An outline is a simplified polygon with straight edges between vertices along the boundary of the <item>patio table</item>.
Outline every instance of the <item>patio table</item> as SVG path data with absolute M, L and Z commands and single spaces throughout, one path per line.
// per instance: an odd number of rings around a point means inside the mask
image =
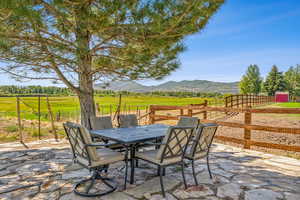
M 93 136 L 94 137 L 101 137 L 101 138 L 113 141 L 129 147 L 130 155 L 130 162 L 131 170 L 130 179 L 130 183 L 133 184 L 134 180 L 134 160 L 135 154 L 136 146 L 140 144 L 141 143 L 153 140 L 160 139 L 164 137 L 169 126 L 161 124 L 152 124 L 154 125 L 136 126 L 137 127 L 121 128 L 106 129 L 98 130 L 91 130 L 90 132 Z

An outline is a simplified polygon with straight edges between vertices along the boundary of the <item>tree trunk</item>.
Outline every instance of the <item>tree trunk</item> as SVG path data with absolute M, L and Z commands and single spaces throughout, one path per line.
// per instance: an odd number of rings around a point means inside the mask
M 90 14 L 88 9 L 90 9 L 89 4 L 85 4 L 75 9 L 76 17 L 75 19 L 76 23 L 76 30 L 77 58 L 79 70 L 80 71 L 78 75 L 79 81 L 79 90 L 78 95 L 80 104 L 81 114 L 81 124 L 86 127 L 90 129 L 90 125 L 89 120 L 91 116 L 95 116 L 95 110 L 93 86 L 93 78 L 91 73 L 92 69 L 92 58 L 90 50 L 90 34 L 88 30 L 88 26 L 89 22 L 86 20 Z
M 80 91 L 78 95 L 80 104 L 81 116 L 81 124 L 89 129 L 90 129 L 90 125 L 89 120 L 91 116 L 95 116 L 95 108 L 94 97 L 93 86 L 92 77 L 88 75 L 82 74 L 80 77 Z

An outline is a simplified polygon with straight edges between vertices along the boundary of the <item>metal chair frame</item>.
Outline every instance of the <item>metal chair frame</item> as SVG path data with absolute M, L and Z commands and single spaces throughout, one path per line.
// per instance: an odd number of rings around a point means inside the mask
M 183 160 L 187 147 L 187 145 L 191 139 L 192 133 L 195 127 L 182 127 L 172 126 L 174 127 L 170 127 L 169 134 L 164 137 L 168 137 L 166 142 L 164 143 L 150 143 L 153 145 L 165 145 L 162 147 L 163 146 L 159 147 L 163 149 L 160 160 L 160 164 L 141 158 L 134 158 L 136 159 L 140 159 L 158 166 L 158 174 L 160 177 L 160 181 L 161 189 L 163 197 L 165 197 L 165 192 L 163 182 L 163 178 L 164 172 L 166 167 L 173 165 L 181 165 L 182 169 L 182 174 L 185 188 L 187 188 L 187 185 L 185 177 L 184 170 L 185 164 Z M 163 164 L 163 163 L 165 159 L 170 159 L 175 158 L 177 157 L 181 157 L 180 161 L 174 162 L 167 164 Z M 185 138 L 180 139 L 179 140 L 178 136 L 183 130 L 185 133 Z M 176 146 L 171 147 L 170 144 L 175 138 L 177 142 Z M 179 151 L 175 152 L 172 151 L 177 147 L 179 147 Z M 185 145 L 180 143 L 185 139 L 186 139 Z
M 210 147 L 211 147 L 213 140 L 217 130 L 218 126 L 217 124 L 201 124 L 196 131 L 196 135 L 191 142 L 192 150 L 191 148 L 192 153 L 191 156 L 184 156 L 184 158 L 189 160 L 191 161 L 193 177 L 194 177 L 195 184 L 198 185 L 198 181 L 197 181 L 195 169 L 194 164 L 195 160 L 201 159 L 201 158 L 206 157 L 207 168 L 209 173 L 210 178 L 212 179 L 212 174 L 210 169 L 209 160 Z M 204 135 L 205 131 L 208 128 L 214 128 L 212 135 Z M 202 152 L 206 152 L 206 155 L 200 158 L 196 158 L 195 157 L 196 154 Z M 205 138 L 203 141 L 204 143 L 199 143 L 204 136 Z M 205 143 L 205 147 L 203 150 L 202 145 Z M 208 137 L 209 141 L 206 140 Z
M 87 144 L 84 139 L 84 137 L 81 131 L 82 126 L 69 122 L 63 124 L 66 133 L 72 150 L 73 156 L 73 162 L 78 164 L 88 169 L 93 173 L 91 177 L 87 179 L 81 181 L 75 184 L 74 189 L 74 193 L 81 196 L 87 197 L 91 197 L 102 196 L 112 192 L 117 189 L 117 183 L 111 178 L 104 177 L 100 174 L 105 170 L 107 173 L 108 165 L 103 165 L 91 167 L 92 161 L 91 156 L 89 152 L 89 147 L 106 147 L 111 144 L 103 144 L 95 143 Z M 104 184 L 110 188 L 109 190 L 103 192 L 95 193 L 89 193 L 91 189 L 94 185 L 96 180 L 101 180 Z M 126 148 L 125 159 L 124 158 L 125 164 L 125 182 L 124 187 L 126 190 L 126 186 L 128 163 L 128 148 Z M 79 192 L 77 187 L 89 181 L 91 181 L 90 185 L 87 187 L 85 192 Z M 80 162 L 77 158 L 77 155 L 88 159 L 88 165 Z M 77 145 L 79 145 L 82 150 L 82 152 L 77 151 Z M 70 135 L 70 131 L 75 131 L 75 139 L 72 133 Z M 72 144 L 71 140 L 75 141 L 75 144 Z

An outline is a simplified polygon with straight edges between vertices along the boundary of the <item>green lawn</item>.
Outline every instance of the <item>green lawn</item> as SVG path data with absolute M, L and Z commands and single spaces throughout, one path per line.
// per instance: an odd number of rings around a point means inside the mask
M 300 102 L 288 102 L 286 103 L 279 103 L 275 104 L 276 106 L 284 108 L 300 108 Z
M 272 104 L 266 107 L 285 108 L 300 108 L 300 103 L 296 102 L 288 102 L 286 103 L 278 103 Z M 264 114 L 266 115 L 275 117 L 279 117 L 284 118 L 284 117 L 289 118 L 294 118 L 299 119 L 300 115 L 300 114 Z
M 165 97 L 153 96 L 126 96 L 122 98 L 122 109 L 124 109 L 124 105 L 127 104 L 126 110 L 136 110 L 138 105 L 140 109 L 144 109 L 149 105 L 153 104 L 166 105 L 184 105 L 191 104 L 200 103 L 204 102 L 204 98 L 197 97 L 193 98 L 166 97 Z M 49 97 L 51 108 L 54 114 L 60 113 L 61 117 L 71 118 L 79 115 L 79 103 L 77 97 Z M 21 115 L 23 119 L 38 119 L 38 97 L 22 97 L 20 105 L 21 111 Z M 7 117 L 13 117 L 17 116 L 16 111 L 16 97 L 0 97 L 0 116 Z M 106 97 L 95 97 L 95 102 L 99 104 L 101 112 L 105 114 L 110 112 L 111 109 L 113 113 L 116 110 L 118 102 L 118 97 L 104 96 Z M 41 110 L 42 120 L 47 120 L 49 116 L 47 108 L 46 98 L 42 96 L 41 101 Z M 215 101 L 212 97 L 209 101 Z

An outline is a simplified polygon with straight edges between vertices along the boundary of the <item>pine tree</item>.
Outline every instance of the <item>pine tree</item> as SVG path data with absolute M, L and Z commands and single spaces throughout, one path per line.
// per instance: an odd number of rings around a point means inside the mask
M 242 78 L 239 85 L 240 89 L 240 92 L 243 94 L 259 94 L 261 91 L 261 87 L 262 79 L 260 75 L 259 67 L 256 65 L 250 65 L 247 70 L 246 73 Z
M 284 77 L 286 84 L 286 88 L 292 96 L 300 96 L 300 65 L 295 66 L 297 67 L 291 67 L 284 73 Z
M 83 125 L 88 126 L 88 120 L 90 116 L 95 116 L 94 91 L 93 86 L 95 81 L 103 81 L 119 79 L 128 79 L 135 80 L 147 78 L 160 79 L 177 69 L 179 65 L 178 54 L 184 50 L 183 40 L 185 36 L 201 31 L 212 16 L 224 2 L 224 0 L 148 0 L 74 0 L 70 1 L 62 0 L 0 0 L 0 61 L 9 64 L 0 68 L 18 80 L 27 79 L 47 79 L 56 82 L 62 82 L 78 96 L 81 109 L 81 121 Z
M 276 65 L 273 65 L 272 69 L 271 70 L 267 76 L 265 81 L 264 84 L 264 88 L 268 95 L 273 96 L 274 96 L 276 91 L 284 91 L 286 88 L 286 84 L 284 78 L 283 73 L 278 71 L 278 69 Z

